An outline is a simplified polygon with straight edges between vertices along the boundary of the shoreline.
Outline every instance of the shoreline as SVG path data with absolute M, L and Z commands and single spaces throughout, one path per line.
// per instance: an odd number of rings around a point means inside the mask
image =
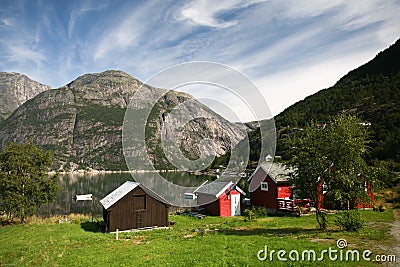
M 182 172 L 182 170 L 136 170 L 132 171 L 126 170 L 122 171 L 122 170 L 117 171 L 107 170 L 96 170 L 90 169 L 92 170 L 83 170 L 63 171 L 49 171 L 48 174 L 51 175 L 59 174 L 63 175 L 80 174 L 113 174 L 132 173 L 146 173 L 159 172 L 157 173 L 164 172 Z

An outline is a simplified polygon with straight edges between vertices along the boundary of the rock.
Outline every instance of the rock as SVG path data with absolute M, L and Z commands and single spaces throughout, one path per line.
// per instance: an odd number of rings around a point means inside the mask
M 0 122 L 8 117 L 14 111 L 21 105 L 33 97 L 44 91 L 51 89 L 50 86 L 44 85 L 28 78 L 27 76 L 17 73 L 0 72 Z
M 131 107 L 139 110 L 147 106 L 150 101 L 148 92 L 166 92 L 165 90 L 143 85 L 140 81 L 121 71 L 107 71 L 102 73 L 87 74 L 58 89 L 47 90 L 26 102 L 2 123 L 0 130 L 0 144 L 2 148 L 9 142 L 21 143 L 32 139 L 34 143 L 54 152 L 55 158 L 54 170 L 94 169 L 99 170 L 127 170 L 122 150 L 122 128 L 125 112 L 129 103 Z M 140 157 L 146 152 L 158 169 L 172 168 L 162 152 L 160 139 L 162 135 L 162 124 L 167 131 L 172 132 L 176 126 L 176 122 L 169 114 L 175 106 L 185 102 L 184 112 L 201 114 L 202 118 L 193 119 L 183 126 L 173 140 L 179 144 L 182 151 L 188 158 L 198 158 L 202 152 L 211 155 L 224 155 L 229 149 L 232 143 L 237 144 L 244 136 L 240 126 L 227 121 L 187 94 L 169 90 L 156 104 L 146 125 L 146 143 L 149 151 L 138 150 L 133 147 L 130 151 Z M 131 98 L 137 91 L 136 97 L 143 94 L 143 98 L 130 104 Z M 201 142 L 205 138 L 215 141 L 210 146 Z

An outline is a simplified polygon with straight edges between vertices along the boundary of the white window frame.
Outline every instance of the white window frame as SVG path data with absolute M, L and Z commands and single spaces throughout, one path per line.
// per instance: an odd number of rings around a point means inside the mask
M 268 187 L 268 182 L 261 182 L 261 186 L 260 186 L 262 191 L 268 191 L 269 187 L 268 189 L 269 185 Z

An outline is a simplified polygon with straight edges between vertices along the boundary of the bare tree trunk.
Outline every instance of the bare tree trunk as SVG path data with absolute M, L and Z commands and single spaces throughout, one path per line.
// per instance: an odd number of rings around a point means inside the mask
M 319 228 L 323 230 L 326 230 L 327 224 L 326 217 L 326 213 L 317 208 L 316 211 L 316 218 L 319 225 Z

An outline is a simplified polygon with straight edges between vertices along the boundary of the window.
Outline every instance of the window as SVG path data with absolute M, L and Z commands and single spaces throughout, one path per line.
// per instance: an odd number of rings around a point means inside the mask
M 146 195 L 142 195 L 138 196 L 134 196 L 134 209 L 135 211 L 146 210 Z
M 261 190 L 264 191 L 268 191 L 268 182 L 262 182 L 261 185 Z

